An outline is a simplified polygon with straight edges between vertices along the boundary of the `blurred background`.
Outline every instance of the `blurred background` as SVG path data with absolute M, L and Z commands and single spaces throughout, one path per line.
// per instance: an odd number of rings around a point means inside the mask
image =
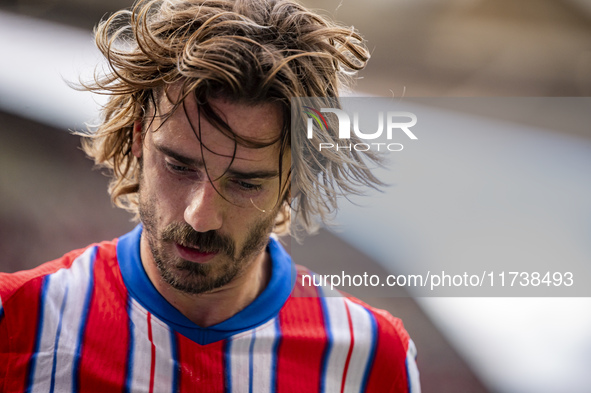
M 11 272 L 32 267 L 90 243 L 119 236 L 134 226 L 127 214 L 112 207 L 106 190 L 107 178 L 79 151 L 79 139 L 66 131 L 84 130 L 84 122 L 96 121 L 96 108 L 101 99 L 70 90 L 64 80 L 76 81 L 79 74 L 91 76 L 93 66 L 101 61 L 93 45 L 91 30 L 97 21 L 118 9 L 131 6 L 131 1 L 107 0 L 5 0 L 0 3 L 0 251 L 0 271 Z M 586 97 L 591 95 L 591 0 L 372 0 L 362 3 L 358 1 L 309 0 L 303 3 L 348 25 L 354 25 L 367 40 L 373 57 L 354 88 L 360 94 L 393 97 Z M 591 369 L 591 306 L 586 299 L 432 299 L 394 298 L 363 298 L 372 305 L 386 309 L 402 319 L 420 351 L 418 360 L 424 392 L 591 392 L 591 381 L 585 370 Z M 358 271 L 364 266 L 383 269 L 371 256 L 339 234 L 324 230 L 293 252 L 307 259 L 305 263 L 319 272 Z M 584 127 L 555 127 L 543 131 L 585 147 L 591 143 L 591 131 Z M 586 222 L 591 229 L 591 214 L 585 210 Z M 474 310 L 486 311 L 492 320 Z

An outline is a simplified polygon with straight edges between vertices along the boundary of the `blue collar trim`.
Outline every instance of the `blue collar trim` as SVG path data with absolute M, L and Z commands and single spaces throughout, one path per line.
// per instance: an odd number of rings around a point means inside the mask
M 134 230 L 119 238 L 117 246 L 117 257 L 124 282 L 130 295 L 151 313 L 168 324 L 175 330 L 199 344 L 203 345 L 222 340 L 243 331 L 252 329 L 263 324 L 276 316 L 287 300 L 293 288 L 295 275 L 295 269 L 290 257 L 277 240 L 271 238 L 267 248 L 272 260 L 272 275 L 266 288 L 253 302 L 244 309 L 230 318 L 216 325 L 206 328 L 200 327 L 192 322 L 163 298 L 150 281 L 143 267 L 140 257 L 140 241 L 142 230 L 141 223 Z

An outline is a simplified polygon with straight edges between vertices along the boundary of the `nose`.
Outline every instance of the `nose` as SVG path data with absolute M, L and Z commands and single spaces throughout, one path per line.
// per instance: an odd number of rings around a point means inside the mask
M 222 198 L 217 192 L 214 186 L 211 182 L 206 180 L 197 184 L 189 197 L 189 200 L 184 212 L 184 219 L 193 229 L 199 232 L 206 232 L 212 230 L 216 230 L 221 228 L 223 220 L 222 203 L 221 205 Z

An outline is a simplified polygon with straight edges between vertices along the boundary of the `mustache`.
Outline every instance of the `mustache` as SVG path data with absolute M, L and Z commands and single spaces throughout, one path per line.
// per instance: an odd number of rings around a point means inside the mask
M 232 239 L 215 231 L 200 232 L 196 231 L 189 225 L 185 223 L 171 223 L 162 231 L 162 240 L 174 242 L 179 244 L 185 247 L 196 248 L 202 252 L 211 253 L 223 253 L 233 258 L 235 250 L 235 246 Z

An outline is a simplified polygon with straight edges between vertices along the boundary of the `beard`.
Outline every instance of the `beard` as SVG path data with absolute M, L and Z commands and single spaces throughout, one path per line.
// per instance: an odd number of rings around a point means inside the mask
M 143 187 L 140 186 L 139 211 L 143 229 L 157 268 L 163 281 L 177 290 L 190 294 L 198 294 L 210 292 L 228 284 L 241 275 L 267 245 L 270 234 L 274 226 L 276 213 L 272 212 L 256 222 L 246 230 L 248 234 L 243 246 L 238 250 L 235 242 L 232 238 L 217 231 L 197 232 L 187 222 L 169 224 L 160 230 L 156 210 L 156 204 L 153 198 L 142 195 Z M 195 248 L 204 253 L 217 253 L 212 262 L 202 264 L 184 260 L 174 253 L 175 243 L 188 247 Z

